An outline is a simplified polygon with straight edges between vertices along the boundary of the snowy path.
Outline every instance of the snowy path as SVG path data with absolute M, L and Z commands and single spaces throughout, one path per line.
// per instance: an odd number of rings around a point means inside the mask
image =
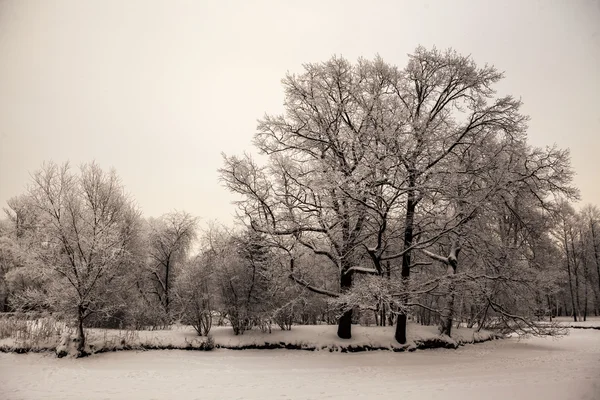
M 600 332 L 596 330 L 572 330 L 570 335 L 560 340 L 546 339 L 506 340 L 466 346 L 456 350 L 430 350 L 411 353 L 376 352 L 347 354 L 280 350 L 246 350 L 242 351 L 218 350 L 212 352 L 160 351 L 107 353 L 84 359 L 57 359 L 50 355 L 30 354 L 26 355 L 0 354 L 0 399 L 280 399 L 440 399 L 448 400 L 490 399 L 514 400 L 523 399 L 600 399 Z

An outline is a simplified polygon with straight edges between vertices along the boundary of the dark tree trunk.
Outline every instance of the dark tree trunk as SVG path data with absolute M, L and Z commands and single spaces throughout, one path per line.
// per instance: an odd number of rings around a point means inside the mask
M 8 312 L 9 310 L 8 297 L 7 290 L 1 294 L 0 303 L 0 312 Z
M 593 221 L 590 218 L 590 229 L 592 237 L 592 245 L 594 253 L 594 259 L 595 261 L 598 278 L 598 287 L 600 291 L 600 252 L 598 248 L 597 238 L 596 237 L 596 233 Z
M 575 323 L 577 321 L 576 302 L 573 287 L 571 268 L 570 257 L 567 240 L 567 234 L 565 229 L 565 235 L 564 242 L 566 254 L 567 268 L 569 284 L 570 293 L 572 306 L 572 315 Z
M 484 310 L 478 323 L 478 325 L 477 332 L 481 331 L 485 326 L 487 319 L 488 311 L 490 307 L 490 303 L 488 302 Z
M 85 335 L 83 323 L 84 323 L 84 315 L 85 311 L 84 307 L 80 305 L 78 308 L 78 314 L 77 345 L 77 357 L 83 357 L 88 354 L 85 351 Z
M 594 314 L 596 316 L 598 316 L 598 309 L 600 306 L 600 297 L 598 291 L 595 289 L 593 290 L 594 294 L 595 301 Z
M 573 262 L 573 273 L 575 277 L 575 294 L 576 304 L 575 302 L 576 309 L 575 313 L 576 313 L 579 319 L 581 319 L 581 306 L 580 301 L 579 278 L 579 265 L 578 261 L 579 261 L 575 247 L 575 238 L 572 229 L 570 230 L 571 236 L 571 250 L 572 248 L 571 254 Z
M 338 329 L 337 333 L 339 338 L 346 339 L 351 339 L 351 329 L 352 323 L 353 311 L 350 307 L 350 309 L 344 312 L 338 321 Z M 343 268 L 340 280 L 340 288 L 342 293 L 347 291 L 351 288 L 352 284 L 352 273 L 346 273 L 347 268 Z
M 577 269 L 574 270 L 575 280 L 575 286 L 576 306 L 576 313 L 579 319 L 580 321 L 581 319 L 581 307 L 580 300 L 579 279 L 579 274 Z
M 165 311 L 168 319 L 169 317 L 170 319 L 170 296 L 169 290 L 170 268 L 170 261 L 168 258 L 165 268 Z
M 407 200 L 407 204 L 405 220 L 403 244 L 403 249 L 404 253 L 402 257 L 401 278 L 404 283 L 404 287 L 406 288 L 410 274 L 411 252 L 409 249 L 413 241 L 413 235 L 414 215 L 417 203 L 414 191 L 409 191 Z M 403 310 L 398 314 L 395 333 L 395 339 L 401 344 L 405 344 L 407 341 L 406 331 L 407 325 L 407 316 Z M 407 295 L 403 295 L 402 301 L 405 306 L 408 302 Z M 414 186 L 415 182 L 414 177 L 410 177 L 410 185 Z
M 589 278 L 588 267 L 585 251 L 585 242 L 582 245 L 582 260 L 584 284 L 584 300 L 583 321 L 587 321 L 588 305 L 588 282 Z
M 575 297 L 573 290 L 573 287 L 571 273 L 570 268 L 570 264 L 568 261 L 568 268 L 569 284 L 571 299 L 571 307 L 572 305 L 571 313 L 575 322 L 577 322 L 576 302 Z

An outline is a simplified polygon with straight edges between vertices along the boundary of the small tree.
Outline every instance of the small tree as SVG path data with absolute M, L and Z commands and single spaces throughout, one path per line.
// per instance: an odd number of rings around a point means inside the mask
M 182 319 L 186 323 L 190 323 L 200 336 L 207 336 L 211 329 L 212 325 L 212 313 L 216 306 L 213 286 L 214 282 L 211 258 L 209 254 L 205 253 L 199 255 L 193 260 L 187 263 L 177 278 L 176 285 L 176 291 Z
M 176 270 L 185 260 L 196 236 L 197 219 L 184 212 L 173 212 L 149 221 L 149 234 L 148 238 L 150 279 L 152 288 L 148 291 L 157 299 L 168 322 L 171 322 L 171 308 L 172 296 L 171 289 L 176 278 Z

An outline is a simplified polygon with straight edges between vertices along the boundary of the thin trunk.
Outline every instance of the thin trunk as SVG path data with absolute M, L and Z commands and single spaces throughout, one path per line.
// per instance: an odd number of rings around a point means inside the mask
M 401 278 L 404 284 L 404 289 L 408 290 L 407 286 L 410 274 L 411 252 L 406 250 L 412 245 L 413 239 L 414 215 L 417 203 L 414 191 L 410 190 L 408 194 L 405 220 L 403 244 L 403 249 L 405 252 L 402 257 Z M 405 344 L 407 341 L 406 333 L 407 321 L 407 315 L 403 310 L 398 314 L 395 335 L 395 339 L 401 344 Z M 408 304 L 408 298 L 405 294 L 402 299 L 403 305 Z M 415 183 L 414 177 L 410 176 L 410 183 L 413 187 Z
M 588 304 L 588 283 L 589 277 L 588 270 L 588 266 L 586 254 L 586 242 L 585 237 L 583 233 L 580 228 L 581 244 L 581 260 L 583 268 L 584 288 L 584 301 L 583 320 L 585 321 L 587 320 Z
M 475 308 L 473 304 L 472 303 L 469 307 L 469 315 L 467 323 L 467 328 L 471 329 L 474 325 L 475 315 Z
M 573 271 L 575 278 L 575 287 L 576 309 L 576 313 L 579 319 L 581 319 L 581 306 L 580 301 L 579 278 L 579 269 L 577 253 L 575 247 L 575 240 L 574 235 L 572 229 L 570 230 L 571 236 L 571 253 L 573 261 L 573 267 L 574 267 Z
M 594 312 L 595 316 L 598 316 L 598 309 L 600 306 L 600 298 L 599 291 L 595 289 L 592 291 L 594 292 L 595 302 Z
M 572 310 L 571 309 L 574 322 L 577 322 L 577 316 L 575 302 L 575 297 L 573 289 L 572 276 L 571 272 L 570 263 L 571 262 L 567 261 L 567 264 L 568 276 L 570 293 Z
M 378 304 L 377 317 L 378 326 L 386 326 L 386 307 L 384 302 L 380 301 Z
M 594 256 L 596 267 L 598 278 L 598 287 L 600 291 L 600 252 L 598 248 L 598 242 L 596 238 L 596 233 L 592 219 L 590 219 L 590 227 L 592 238 L 592 245 L 594 252 Z
M 165 271 L 165 311 L 167 315 L 168 319 L 170 314 L 169 312 L 170 304 L 169 293 L 169 289 L 170 267 L 170 261 L 168 258 L 167 261 Z
M 8 306 L 9 291 L 6 283 L 3 278 L 0 284 L 0 292 L 1 296 L 0 305 L 0 312 L 7 312 L 9 307 Z
M 566 255 L 567 267 L 568 276 L 572 307 L 572 315 L 575 323 L 577 321 L 577 317 L 576 308 L 575 297 L 573 289 L 572 275 L 571 271 L 570 254 L 568 244 L 568 239 L 567 232 L 565 226 L 564 233 L 564 243 Z
M 579 275 L 577 269 L 574 270 L 575 280 L 575 286 L 576 306 L 576 312 L 578 316 L 579 320 L 581 320 L 581 309 L 580 300 L 579 279 Z
M 584 300 L 584 306 L 583 317 L 583 321 L 586 321 L 587 319 L 588 307 L 587 288 L 587 283 L 584 290 L 585 291 Z

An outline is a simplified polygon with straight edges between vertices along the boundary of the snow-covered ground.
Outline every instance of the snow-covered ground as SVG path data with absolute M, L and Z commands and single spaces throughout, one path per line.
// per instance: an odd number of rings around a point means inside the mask
M 600 317 L 592 316 L 588 317 L 586 321 L 582 321 L 574 322 L 572 317 L 558 317 L 553 320 L 560 322 L 562 325 L 577 328 L 600 328 Z
M 490 332 L 461 327 L 453 330 L 451 338 L 440 335 L 437 327 L 409 323 L 407 327 L 408 344 L 400 345 L 394 338 L 394 327 L 367 327 L 356 325 L 352 326 L 352 339 L 341 339 L 336 335 L 337 326 L 327 325 L 304 325 L 294 326 L 291 331 L 283 331 L 276 327 L 272 328 L 272 333 L 264 332 L 258 329 L 247 331 L 242 335 L 234 335 L 232 328 L 227 326 L 213 328 L 210 333 L 216 346 L 230 349 L 290 346 L 296 348 L 339 351 L 350 349 L 377 349 L 402 350 L 429 347 L 454 347 L 461 344 L 490 340 L 497 336 Z M 87 329 L 87 352 L 92 353 L 124 349 L 181 349 L 201 347 L 207 337 L 199 337 L 191 326 L 175 325 L 168 330 L 138 331 L 95 329 Z M 74 333 L 71 329 L 66 335 L 57 335 L 42 341 L 31 343 L 12 337 L 0 339 L 0 349 L 46 350 L 53 351 L 57 348 L 71 354 L 76 354 L 76 344 L 72 340 Z
M 352 339 L 341 339 L 336 335 L 337 330 L 335 326 L 321 325 L 304 325 L 294 326 L 291 331 L 283 331 L 276 328 L 269 334 L 265 334 L 255 329 L 236 336 L 232 334 L 232 329 L 228 327 L 217 327 L 211 332 L 217 345 L 228 348 L 236 348 L 252 345 L 263 345 L 267 343 L 287 343 L 307 348 L 324 349 L 330 349 L 366 346 L 373 348 L 387 349 L 410 348 L 419 347 L 420 342 L 437 339 L 450 344 L 468 343 L 488 340 L 494 336 L 491 332 L 485 331 L 476 332 L 476 329 L 462 328 L 453 330 L 452 337 L 440 337 L 438 326 L 426 326 L 411 323 L 407 324 L 407 336 L 410 342 L 405 346 L 399 345 L 394 338 L 395 326 L 379 327 L 374 326 L 368 327 L 352 325 Z
M 465 400 L 474 399 L 561 399 L 600 399 L 600 331 L 571 329 L 570 335 L 559 340 L 534 338 L 525 340 L 509 339 L 464 346 L 456 350 L 439 349 L 409 353 L 396 353 L 384 351 L 353 353 L 308 352 L 283 350 L 250 350 L 240 351 L 219 349 L 211 352 L 172 350 L 138 352 L 132 351 L 100 354 L 81 359 L 57 359 L 53 354 L 0 354 L 0 399 L 211 399 L 376 399 L 381 398 Z

